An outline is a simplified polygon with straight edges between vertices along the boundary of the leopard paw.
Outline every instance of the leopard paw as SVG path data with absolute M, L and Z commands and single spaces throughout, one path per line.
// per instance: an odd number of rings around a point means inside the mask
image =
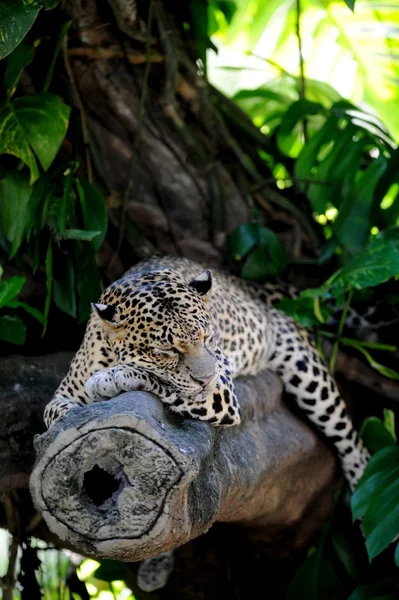
M 113 369 L 109 369 L 96 372 L 86 381 L 85 386 L 86 392 L 92 401 L 111 398 L 117 395 L 119 391 L 116 385 L 114 377 Z

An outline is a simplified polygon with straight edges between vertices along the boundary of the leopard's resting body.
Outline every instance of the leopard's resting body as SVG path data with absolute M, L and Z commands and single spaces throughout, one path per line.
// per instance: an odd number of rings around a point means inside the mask
M 45 408 L 45 422 L 48 427 L 73 407 L 112 397 L 124 390 L 143 389 L 156 393 L 174 412 L 209 422 L 217 426 L 231 426 L 240 424 L 240 409 L 234 390 L 233 377 L 255 375 L 266 367 L 275 371 L 283 381 L 287 392 L 292 395 L 303 412 L 335 446 L 346 478 L 353 489 L 363 472 L 369 456 L 354 428 L 336 384 L 322 360 L 309 334 L 290 317 L 272 306 L 272 302 L 282 294 L 271 286 L 254 285 L 235 277 L 218 272 L 214 275 L 188 259 L 164 257 L 141 262 L 103 292 L 98 304 L 94 304 L 83 342 L 53 399 Z

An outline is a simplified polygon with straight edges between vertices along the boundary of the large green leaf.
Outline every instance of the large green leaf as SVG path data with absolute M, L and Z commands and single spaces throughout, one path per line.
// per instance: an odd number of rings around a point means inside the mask
M 399 446 L 393 446 L 389 445 L 372 456 L 369 462 L 366 467 L 359 484 L 365 481 L 373 475 L 377 473 L 383 469 L 383 468 L 398 464 L 399 466 Z
M 369 506 L 362 521 L 363 531 L 366 537 L 369 537 L 373 531 L 384 518 L 395 511 L 399 503 L 399 477 L 383 489 L 380 494 L 371 497 Z
M 388 446 L 395 445 L 395 440 L 387 429 L 382 421 L 376 417 L 367 417 L 363 423 L 360 433 L 368 449 L 374 453 Z
M 15 170 L 6 175 L 4 178 L 0 179 L 0 228 L 11 247 L 9 255 L 11 259 L 18 250 L 22 242 L 27 223 L 28 213 L 27 209 L 32 190 L 29 184 L 27 177 Z
M 37 3 L 24 0 L 2 0 L 0 3 L 0 60 L 10 54 L 21 41 L 29 30 L 37 16 L 40 7 Z
M 395 538 L 399 532 L 399 502 L 396 502 L 394 507 L 387 513 L 373 530 L 367 538 L 366 542 L 366 546 L 370 559 L 374 558 L 384 550 Z
M 0 111 L 0 152 L 14 155 L 21 159 L 31 170 L 31 184 L 38 178 L 39 174 L 35 156 L 37 156 L 44 170 L 48 169 L 58 151 L 67 130 L 70 108 L 57 96 L 47 93 L 20 97 L 4 106 Z
M 351 503 L 353 519 L 361 518 L 367 510 L 370 504 L 370 497 L 378 495 L 386 488 L 386 486 L 396 481 L 399 476 L 399 465 L 395 464 L 386 466 L 369 477 L 365 480 L 360 482 L 359 483 L 351 499 Z
M 393 241 L 386 242 L 369 246 L 366 250 L 360 253 L 353 259 L 347 263 L 345 267 L 336 272 L 326 283 L 324 287 L 328 289 L 336 296 L 342 294 L 343 290 L 351 288 L 359 290 L 370 287 L 376 286 L 396 276 L 399 272 L 399 250 Z
M 397 140 L 399 139 L 399 112 L 397 108 L 399 96 L 398 82 L 399 76 L 399 40 L 398 11 L 395 3 L 372 1 L 357 1 L 355 11 L 349 10 L 344 1 L 320 0 L 301 0 L 301 34 L 305 57 L 305 76 L 333 85 L 343 95 L 357 104 L 364 101 L 377 113 Z M 296 36 L 296 2 L 292 0 L 276 0 L 268 2 L 241 0 L 230 27 L 221 29 L 216 36 L 223 50 L 212 62 L 214 70 L 210 70 L 211 81 L 228 92 L 248 87 L 246 68 L 258 68 L 262 73 L 257 76 L 256 84 L 259 88 L 273 78 L 288 74 L 299 75 L 298 44 Z M 241 69 L 231 74 L 229 79 L 220 80 L 220 67 L 225 65 L 231 53 L 230 64 L 237 64 L 237 55 Z M 305 98 L 312 99 L 308 94 L 305 80 Z

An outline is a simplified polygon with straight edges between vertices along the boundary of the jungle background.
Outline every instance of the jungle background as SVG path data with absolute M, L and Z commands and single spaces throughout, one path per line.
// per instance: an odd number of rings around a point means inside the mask
M 399 6 L 394 2 L 355 0 L 192 0 L 182 3 L 171 0 L 111 0 L 103 2 L 68 0 L 3 0 L 0 4 L 0 273 L 0 323 L 1 355 L 39 356 L 78 348 L 90 310 L 101 289 L 141 258 L 158 253 L 177 254 L 225 268 L 250 280 L 263 282 L 280 278 L 306 289 L 297 300 L 284 300 L 279 307 L 316 331 L 317 340 L 340 384 L 352 398 L 359 427 L 373 457 L 351 501 L 343 488 L 331 518 L 284 582 L 280 597 L 316 599 L 326 597 L 355 600 L 398 598 L 399 544 L 391 542 L 399 532 L 399 447 L 396 440 L 397 408 L 399 384 L 396 312 L 399 266 Z M 53 547 L 32 535 L 35 522 L 23 523 L 15 518 L 25 500 L 15 484 L 3 490 L 1 552 L 2 594 L 4 599 L 75 599 L 126 600 L 134 596 L 125 583 L 125 566 L 112 561 L 97 563 Z M 371 331 L 344 329 L 345 316 L 353 304 L 363 315 L 369 306 L 379 306 L 378 317 L 389 324 Z M 332 298 L 343 308 L 336 325 L 327 327 Z M 364 539 L 352 521 L 362 517 Z M 259 596 L 268 597 L 267 577 Z

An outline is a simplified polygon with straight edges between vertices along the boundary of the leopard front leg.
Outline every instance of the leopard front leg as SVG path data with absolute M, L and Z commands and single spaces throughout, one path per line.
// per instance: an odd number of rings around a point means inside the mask
M 82 406 L 86 405 L 87 403 L 85 400 L 77 398 L 68 398 L 60 396 L 56 396 L 46 405 L 43 416 L 45 425 L 48 429 L 57 421 L 61 418 L 68 412 L 72 409 Z
M 173 402 L 179 393 L 172 387 L 167 385 L 151 373 L 144 370 L 134 365 L 126 364 L 121 364 L 116 366 L 96 372 L 89 378 L 85 384 L 85 390 L 87 394 L 92 401 L 97 401 L 111 398 L 123 391 L 129 391 L 142 390 L 155 393 L 165 402 L 169 404 Z
M 282 378 L 288 393 L 292 395 L 298 405 L 308 417 L 336 447 L 345 477 L 353 491 L 361 476 L 369 459 L 369 454 L 359 437 L 348 414 L 345 403 L 341 397 L 337 385 L 324 364 L 307 331 L 298 325 L 292 318 L 277 310 L 270 310 L 270 322 L 273 332 L 273 347 L 269 350 L 268 366 Z
M 220 349 L 216 347 L 215 354 L 219 376 L 213 386 L 193 395 L 188 395 L 174 386 L 161 380 L 154 374 L 132 365 L 123 364 L 96 372 L 85 384 L 85 390 L 92 402 L 113 397 L 122 391 L 143 390 L 154 393 L 176 413 L 208 422 L 215 426 L 233 426 L 239 424 L 241 419 L 240 409 L 235 393 L 228 361 Z

